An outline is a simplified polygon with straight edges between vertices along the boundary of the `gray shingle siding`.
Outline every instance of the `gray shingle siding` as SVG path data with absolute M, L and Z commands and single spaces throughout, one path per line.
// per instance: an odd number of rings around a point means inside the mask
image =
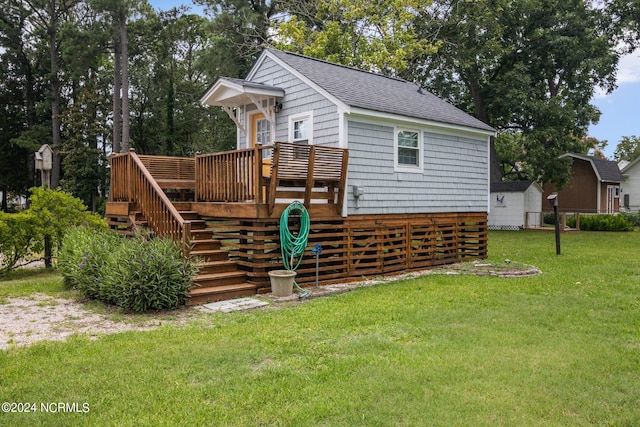
M 476 139 L 462 136 L 444 135 L 423 130 L 424 162 L 424 169 L 422 173 L 412 173 L 396 172 L 394 168 L 394 124 L 379 125 L 349 120 L 348 125 L 349 168 L 348 181 L 348 214 L 408 213 L 431 212 L 475 212 L 487 210 L 488 180 L 488 154 L 487 139 Z M 358 185 L 364 188 L 364 195 L 358 200 L 358 209 L 352 193 L 352 185 Z
M 289 116 L 313 111 L 313 144 L 318 145 L 327 145 L 338 146 L 338 121 L 337 106 L 269 58 L 266 58 L 253 75 L 251 81 L 266 84 L 284 89 L 285 93 L 282 111 L 276 115 L 276 141 L 289 141 Z M 242 136 L 241 145 L 246 147 L 246 139 Z

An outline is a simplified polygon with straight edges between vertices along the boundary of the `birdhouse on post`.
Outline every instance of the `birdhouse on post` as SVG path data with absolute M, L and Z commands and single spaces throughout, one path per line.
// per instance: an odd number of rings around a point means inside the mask
M 40 148 L 35 154 L 35 168 L 41 171 L 41 178 L 42 186 L 50 189 L 50 174 L 52 169 L 53 163 L 53 151 L 48 144 L 43 144 Z

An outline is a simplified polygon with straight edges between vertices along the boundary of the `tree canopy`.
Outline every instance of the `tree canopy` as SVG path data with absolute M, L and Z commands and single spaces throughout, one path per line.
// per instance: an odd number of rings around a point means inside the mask
M 144 154 L 188 155 L 234 148 L 236 128 L 222 110 L 202 108 L 196 101 L 219 76 L 244 77 L 265 44 L 344 64 L 410 80 L 426 88 L 494 127 L 500 134 L 495 142 L 504 170 L 516 171 L 516 175 L 561 185 L 566 179 L 569 167 L 557 157 L 567 151 L 586 151 L 584 139 L 588 124 L 598 121 L 599 111 L 590 103 L 595 89 L 614 90 L 619 55 L 635 50 L 638 42 L 640 7 L 637 0 L 429 0 L 250 0 L 198 0 L 206 14 L 192 14 L 185 6 L 156 12 L 146 0 L 6 0 L 0 15 L 0 192 L 24 195 L 37 182 L 32 155 L 44 143 L 52 144 L 60 164 L 56 182 L 96 209 L 107 193 L 107 155 L 129 145 Z

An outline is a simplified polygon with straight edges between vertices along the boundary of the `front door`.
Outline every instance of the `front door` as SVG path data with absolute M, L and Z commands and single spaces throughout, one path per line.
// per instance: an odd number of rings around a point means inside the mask
M 251 147 L 262 146 L 267 146 L 272 144 L 271 139 L 271 124 L 262 113 L 253 114 L 251 122 L 252 126 L 251 139 Z M 270 172 L 272 155 L 272 149 L 262 149 L 263 175 L 266 176 L 270 176 Z
M 607 196 L 606 200 L 607 204 L 606 213 L 615 213 L 618 209 L 618 203 L 617 203 L 619 195 L 619 186 L 607 185 Z

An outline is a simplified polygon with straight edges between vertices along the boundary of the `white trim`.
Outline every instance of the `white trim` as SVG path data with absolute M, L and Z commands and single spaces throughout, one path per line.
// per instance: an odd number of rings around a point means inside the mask
M 362 116 L 367 117 L 375 123 L 379 123 L 382 120 L 410 123 L 414 126 L 427 126 L 430 128 L 435 128 L 440 133 L 445 133 L 448 131 L 458 136 L 461 133 L 466 133 L 471 135 L 496 136 L 496 132 L 460 125 L 456 125 L 421 119 L 389 113 L 379 112 L 357 107 L 352 107 L 350 114 L 353 116 Z
M 413 173 L 424 173 L 424 130 L 417 128 L 411 128 L 394 126 L 394 172 Z M 398 155 L 399 147 L 398 136 L 400 132 L 409 132 L 416 133 L 417 137 L 417 155 L 418 165 L 414 166 L 399 163 Z
M 347 149 L 348 141 L 347 124 L 346 115 L 344 111 L 339 108 L 337 109 L 338 119 L 338 147 L 340 148 Z
M 246 86 L 237 82 L 224 78 L 220 78 L 199 100 L 200 104 L 204 106 L 223 106 L 238 107 L 246 103 L 246 98 L 260 97 L 261 99 L 274 98 L 280 98 L 285 96 L 284 89 L 273 87 L 255 87 L 256 84 Z M 217 93 L 219 99 L 213 100 L 212 99 Z
M 314 121 L 313 110 L 305 112 L 291 115 L 288 118 L 288 142 L 296 142 L 294 139 L 294 122 L 299 121 L 306 119 L 308 120 L 308 136 L 307 140 L 309 145 L 313 145 L 314 135 Z
M 237 114 L 232 110 L 237 110 L 227 106 L 222 106 L 221 108 L 223 109 L 236 125 L 238 130 L 242 131 L 246 136 L 246 129 L 240 122 L 237 117 Z
M 491 136 L 488 136 L 487 139 L 487 190 L 488 188 L 487 195 L 487 214 L 489 214 L 491 210 L 491 145 L 490 147 L 491 141 Z M 541 186 L 540 188 L 541 192 L 542 190 Z

